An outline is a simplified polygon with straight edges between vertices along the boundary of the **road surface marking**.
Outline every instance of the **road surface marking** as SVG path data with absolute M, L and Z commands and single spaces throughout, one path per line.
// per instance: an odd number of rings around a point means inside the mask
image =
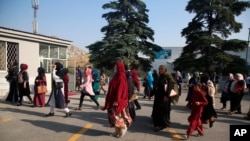
M 11 118 L 4 118 L 6 119 L 1 119 L 0 122 L 0 124 L 7 122 L 13 119 Z
M 172 136 L 174 141 L 180 141 L 180 137 L 178 133 L 177 134 L 176 130 L 172 129 L 169 129 L 168 131 L 171 135 Z
M 81 134 L 83 134 L 89 129 L 92 127 L 92 124 L 89 123 L 87 124 L 79 131 L 66 141 L 75 141 L 79 138 L 81 138 L 79 137 L 83 135 Z

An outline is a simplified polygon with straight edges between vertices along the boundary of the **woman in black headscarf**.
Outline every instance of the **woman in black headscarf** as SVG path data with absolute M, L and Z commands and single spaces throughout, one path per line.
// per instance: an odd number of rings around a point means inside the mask
M 64 109 L 65 113 L 66 113 L 65 117 L 68 117 L 72 115 L 72 114 L 67 106 L 66 101 L 65 103 L 64 90 L 64 79 L 67 72 L 67 69 L 63 68 L 63 65 L 61 63 L 57 62 L 53 65 L 52 79 L 53 77 L 52 84 L 52 90 L 50 98 L 48 102 L 48 103 L 50 106 L 50 113 L 49 113 L 45 116 L 54 116 L 54 108 Z
M 19 71 L 18 67 L 18 63 L 19 62 L 15 61 L 13 62 L 12 62 L 8 71 L 8 75 L 5 77 L 6 79 L 9 83 L 9 91 L 8 95 L 6 99 L 6 101 L 8 101 L 14 104 L 16 104 L 18 101 L 18 87 L 17 76 Z

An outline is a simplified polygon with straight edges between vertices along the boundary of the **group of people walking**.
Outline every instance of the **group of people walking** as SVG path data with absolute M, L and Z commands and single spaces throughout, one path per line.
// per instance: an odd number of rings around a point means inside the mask
M 136 91 L 140 92 L 140 84 L 136 68 L 129 69 L 121 60 L 115 63 L 115 73 L 108 85 L 108 89 L 104 91 L 106 94 L 104 106 L 100 107 L 98 100 L 101 88 L 102 74 L 95 68 L 88 66 L 84 69 L 83 76 L 83 82 L 78 86 L 81 93 L 78 107 L 74 110 L 81 110 L 85 96 L 89 96 L 96 105 L 96 109 L 107 110 L 107 116 L 110 127 L 114 127 L 115 131 L 111 135 L 119 138 L 124 136 L 136 117 L 135 109 L 141 109 L 141 106 L 136 96 Z M 47 83 L 44 69 L 40 67 L 38 69 L 38 74 L 35 80 L 35 85 L 34 87 L 35 93 L 33 101 L 30 96 L 29 79 L 27 71 L 29 65 L 23 64 L 20 65 L 20 72 L 18 69 L 17 63 L 15 61 L 11 67 L 10 67 L 8 75 L 6 78 L 10 84 L 10 89 L 9 94 L 6 100 L 16 104 L 17 105 L 22 105 L 22 96 L 27 96 L 33 105 L 42 107 L 47 104 L 50 106 L 50 110 L 48 114 L 46 114 L 47 117 L 54 116 L 55 108 L 59 108 L 65 110 L 65 117 L 69 117 L 73 114 L 68 107 L 69 102 L 68 95 L 68 71 L 61 63 L 57 62 L 53 65 L 52 72 L 52 89 L 47 103 L 45 103 L 45 93 L 43 94 L 38 93 L 38 86 L 43 85 L 47 85 Z M 199 81 L 196 77 L 190 79 L 188 93 L 186 101 L 188 101 L 187 105 L 191 110 L 190 116 L 188 117 L 189 127 L 185 135 L 182 136 L 183 139 L 188 139 L 192 132 L 196 130 L 199 132 L 196 136 L 201 136 L 205 133 L 202 128 L 202 124 L 209 124 L 209 127 L 212 127 L 214 122 L 217 118 L 217 114 L 215 110 L 215 105 L 214 98 L 216 89 L 208 74 L 204 73 L 199 77 Z M 145 86 L 149 89 L 149 93 L 144 94 L 149 98 L 154 97 L 151 116 L 154 129 L 157 132 L 171 125 L 171 104 L 173 97 L 172 92 L 178 84 L 178 75 L 175 79 L 167 70 L 166 65 L 160 65 L 159 70 L 154 72 L 154 75 L 148 71 L 144 81 L 145 92 L 147 90 Z M 230 94 L 231 99 L 235 99 L 231 101 L 230 113 L 235 112 L 233 111 L 241 112 L 239 103 L 242 98 L 241 94 L 245 87 L 244 79 L 238 73 L 236 75 L 235 81 L 230 80 L 225 90 L 228 94 L 228 90 L 237 95 Z M 176 91 L 178 96 L 180 94 L 180 88 Z M 228 78 L 232 78 L 232 74 L 230 74 Z M 227 106 L 223 103 L 223 109 Z M 231 87 L 235 87 L 234 91 Z M 231 85 L 230 90 L 229 85 Z
M 29 99 L 29 103 L 32 104 L 33 102 L 33 101 L 30 95 L 31 91 L 30 93 L 29 76 L 27 70 L 28 69 L 28 65 L 26 64 L 20 64 L 20 71 L 19 68 L 17 61 L 15 61 L 11 63 L 8 71 L 8 75 L 6 75 L 6 79 L 9 83 L 9 93 L 7 96 L 6 101 L 8 101 L 18 106 L 21 106 L 23 101 L 23 97 L 25 96 Z

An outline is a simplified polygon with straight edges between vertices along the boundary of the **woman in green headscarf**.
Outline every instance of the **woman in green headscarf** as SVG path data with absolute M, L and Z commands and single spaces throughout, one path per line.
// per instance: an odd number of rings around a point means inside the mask
M 92 74 L 93 80 L 92 84 L 93 90 L 95 94 L 95 99 L 98 100 L 100 92 L 100 73 L 97 68 L 93 68 L 93 70 Z
M 173 77 L 168 73 L 167 72 L 167 67 L 163 65 L 160 65 L 159 68 L 159 78 L 157 82 L 156 81 L 156 86 L 154 89 L 155 95 L 153 107 L 152 116 L 154 128 L 155 131 L 159 131 L 170 126 L 170 118 L 171 102 L 170 93 L 173 88 L 174 83 L 173 82 Z

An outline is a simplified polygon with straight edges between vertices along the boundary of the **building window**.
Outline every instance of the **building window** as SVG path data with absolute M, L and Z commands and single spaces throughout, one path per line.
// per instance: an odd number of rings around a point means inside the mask
M 49 46 L 47 45 L 40 45 L 39 52 L 40 59 L 41 58 L 48 58 L 49 56 Z
M 7 70 L 6 67 L 7 67 L 6 62 L 6 45 L 4 44 L 7 44 L 3 41 L 0 41 L 0 59 L 1 57 L 0 62 L 0 71 L 6 71 Z
M 7 71 L 10 66 L 14 61 L 18 61 L 19 53 L 18 54 L 19 50 L 19 44 L 17 43 L 2 41 L 0 41 L 0 59 L 1 57 L 0 62 L 0 71 Z
M 54 64 L 56 62 L 60 62 L 65 66 L 66 66 L 67 52 L 67 47 L 52 45 L 40 44 L 39 52 L 40 60 L 40 67 L 43 67 L 45 69 L 46 73 L 51 73 L 52 69 L 52 64 Z

